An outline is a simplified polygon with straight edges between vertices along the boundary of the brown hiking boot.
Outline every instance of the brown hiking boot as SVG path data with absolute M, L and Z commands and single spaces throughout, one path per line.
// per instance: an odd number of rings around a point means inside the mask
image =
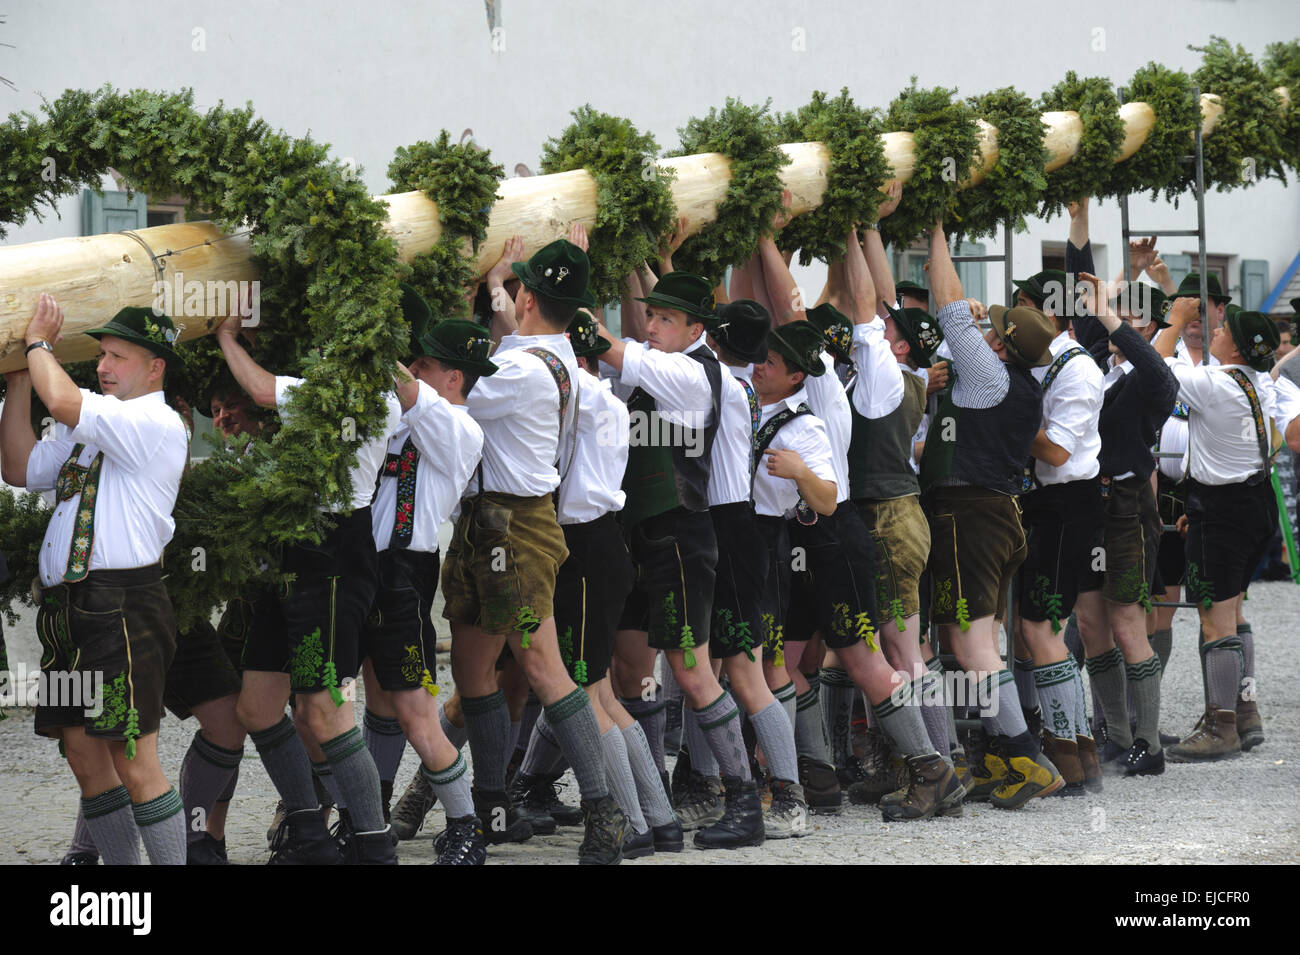
M 1263 742 L 1265 738 L 1261 720 L 1256 701 L 1238 701 L 1236 713 L 1236 726 L 1242 752 L 1244 752 Z
M 1083 785 L 1088 792 L 1097 793 L 1103 790 L 1102 774 L 1097 747 L 1094 738 L 1083 736 L 1077 736 L 1078 754 L 1083 773 Z
M 888 741 L 883 732 L 875 727 L 868 727 L 864 735 L 864 745 L 863 754 L 860 759 L 861 768 L 866 778 L 877 775 L 883 770 L 889 761 L 891 755 Z
M 1208 703 L 1205 713 L 1198 722 L 1194 732 L 1180 743 L 1165 750 L 1167 761 L 1179 763 L 1211 761 L 1240 756 L 1241 745 L 1237 730 L 1236 712 L 1222 709 Z
M 886 795 L 897 794 L 900 800 L 909 783 L 909 776 L 906 763 L 903 759 L 891 758 L 878 773 L 871 775 L 849 787 L 848 791 L 849 801 L 856 805 L 881 803 Z
M 907 789 L 898 800 L 881 801 L 882 818 L 887 822 L 927 819 L 937 815 L 962 816 L 962 802 L 965 791 L 952 769 L 937 753 L 923 756 L 913 756 L 905 758 L 909 779 Z
M 1085 794 L 1084 773 L 1078 742 L 1072 739 L 1065 739 L 1045 734 L 1043 741 L 1043 750 L 1052 764 L 1056 766 L 1064 780 L 1064 785 L 1053 794 L 1060 796 L 1080 796 Z
M 840 812 L 842 808 L 843 792 L 834 766 L 807 756 L 800 755 L 798 759 L 798 771 L 809 811 L 821 814 L 834 814 Z

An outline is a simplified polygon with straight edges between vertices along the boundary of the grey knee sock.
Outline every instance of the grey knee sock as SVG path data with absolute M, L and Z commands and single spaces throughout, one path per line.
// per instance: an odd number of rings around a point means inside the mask
M 951 742 L 948 733 L 948 715 L 949 708 L 946 704 L 944 684 L 940 674 L 928 671 L 912 683 L 913 695 L 919 707 L 928 738 L 932 746 L 945 760 L 951 764 Z
M 1013 673 L 1021 708 L 1024 713 L 1030 713 L 1041 708 L 1034 675 L 1034 663 L 1032 659 L 1015 658 Z
M 265 730 L 250 732 L 250 736 L 267 773 L 285 804 L 286 811 L 291 812 L 303 809 L 316 808 L 319 804 L 312 781 L 311 761 L 289 717 L 285 715 L 280 722 Z
M 228 803 L 233 799 L 239 776 L 240 766 L 238 763 L 233 769 L 225 789 L 218 795 L 216 803 Z
M 81 813 L 95 850 L 99 853 L 105 865 L 140 865 L 139 833 L 136 825 L 128 792 L 124 786 L 119 786 L 97 796 L 81 799 Z
M 1235 711 L 1242 680 L 1243 664 L 1242 641 L 1236 634 L 1202 644 L 1201 651 L 1206 673 L 1207 703 L 1222 709 Z
M 616 725 L 601 734 L 601 741 L 606 779 L 618 804 L 636 833 L 644 833 L 649 828 L 643 814 L 635 780 L 629 760 L 625 739 Z
M 347 800 L 339 788 L 328 761 L 321 763 L 312 763 L 312 772 L 315 779 L 320 783 L 333 805 L 339 809 L 347 809 Z
M 367 708 L 363 717 L 363 735 L 366 747 L 370 752 L 382 781 L 393 782 L 405 750 L 407 741 L 398 719 L 378 716 Z
M 819 685 L 810 681 L 810 690 L 796 698 L 796 709 L 795 732 L 797 748 L 800 755 L 805 755 L 825 763 L 830 763 L 830 755 L 824 731 L 824 722 L 822 716 Z
M 1072 613 L 1067 621 L 1064 629 L 1063 638 L 1067 648 L 1075 660 L 1076 668 L 1084 666 L 1085 652 L 1078 626 L 1077 615 Z
M 576 687 L 572 692 L 560 700 L 544 707 L 545 715 L 559 746 L 572 766 L 583 801 L 596 801 L 610 794 L 605 774 L 600 732 L 594 712 L 584 691 Z
M 1136 664 L 1126 664 L 1126 682 L 1133 692 L 1135 703 L 1136 724 L 1135 737 L 1146 741 L 1152 753 L 1159 752 L 1161 748 L 1159 738 L 1160 682 L 1160 660 L 1154 655 L 1143 662 Z
M 846 768 L 853 754 L 851 732 L 853 702 L 857 689 L 847 671 L 841 667 L 826 667 L 821 672 L 821 687 L 822 705 L 826 731 L 829 739 L 832 761 L 837 768 Z
M 657 827 L 671 823 L 675 817 L 663 785 L 663 781 L 654 764 L 653 756 L 641 725 L 635 722 L 622 730 L 629 761 L 635 780 L 643 814 L 650 825 Z
M 460 750 L 465 746 L 468 740 L 468 732 L 466 726 L 457 726 L 450 721 L 445 712 L 445 708 L 440 706 L 439 711 L 440 724 L 444 734 L 454 747 Z
M 455 760 L 449 767 L 437 771 L 431 770 L 422 764 L 419 771 L 433 789 L 449 820 L 474 815 L 474 810 L 467 771 L 467 767 L 462 755 L 458 752 Z
M 380 781 L 374 761 L 366 747 L 360 730 L 355 726 L 333 739 L 321 743 L 321 748 L 327 759 L 340 795 L 345 802 L 355 831 L 359 833 L 377 832 L 385 829 Z
M 1162 675 L 1167 668 L 1172 651 L 1172 627 L 1155 630 L 1150 636 L 1149 640 L 1153 650 L 1160 659 Z
M 690 755 L 690 765 L 694 771 L 708 777 L 716 777 L 720 775 L 719 765 L 713 753 L 700 725 L 698 713 L 686 705 L 683 712 L 683 742 Z
M 662 773 L 665 769 L 665 729 L 666 717 L 664 691 L 664 687 L 656 684 L 653 696 L 647 700 L 640 697 L 628 698 L 620 698 L 623 707 L 641 726 L 654 756 L 656 768 Z
M 1123 655 L 1117 647 L 1086 660 L 1086 667 L 1104 718 L 1108 737 L 1126 750 L 1132 746 L 1132 740 L 1126 700 L 1126 684 Z
M 1254 637 L 1250 622 L 1237 625 L 1237 634 L 1242 643 L 1242 656 L 1243 662 L 1242 685 L 1239 700 L 1247 701 L 1249 697 L 1252 701 L 1255 697 L 1255 652 Z
M 772 778 L 792 782 L 798 782 L 797 756 L 793 731 L 783 707 L 774 701 L 750 717 L 759 745 L 762 749 Z M 852 704 L 850 697 L 849 709 Z
M 150 861 L 151 865 L 185 865 L 187 860 L 186 843 L 186 827 L 183 802 L 174 787 L 165 793 L 144 803 L 132 805 L 132 814 Z
M 535 722 L 520 770 L 524 774 L 531 777 L 544 778 L 556 774 L 566 762 L 563 751 L 556 740 L 552 729 L 543 711 Z
M 480 790 L 497 793 L 504 791 L 510 721 L 504 693 L 499 690 L 486 696 L 462 699 L 462 708 L 465 718 L 474 770 L 474 786 Z
M 1074 711 L 1072 717 L 1074 730 L 1076 738 L 1081 737 L 1092 739 L 1094 734 L 1089 722 L 1087 708 L 1088 704 L 1084 689 L 1083 679 L 1077 663 L 1073 675 L 1074 691 L 1073 695 L 1074 705 Z
M 1072 657 L 1067 656 L 1065 660 L 1032 669 L 1033 677 L 1042 707 L 1042 717 L 1044 728 L 1054 737 L 1065 740 L 1075 740 L 1074 718 L 1076 710 L 1075 691 L 1075 665 Z
M 981 696 L 991 704 L 980 713 L 981 723 L 986 733 L 991 736 L 1019 737 L 1023 734 L 1027 735 L 1027 725 L 1020 707 L 1012 673 L 1005 668 L 995 673 L 991 674 L 982 681 Z
M 666 752 L 677 752 L 681 744 L 683 729 L 683 714 L 686 707 L 683 691 L 673 675 L 671 668 L 665 659 L 662 669 L 663 677 L 661 692 L 665 705 L 664 748 Z
M 885 732 L 901 754 L 905 756 L 920 756 L 935 752 L 921 714 L 921 708 L 914 696 L 914 683 L 904 683 L 889 697 L 873 706 L 873 712 L 881 729 Z
M 530 690 L 523 709 L 515 738 L 515 752 L 520 754 L 521 758 L 529 743 L 533 728 L 542 709 L 540 701 L 534 693 Z
M 792 728 L 796 726 L 797 716 L 797 690 L 792 680 L 780 688 L 772 691 L 776 701 L 781 704 L 786 713 Z
M 752 779 L 738 717 L 740 710 L 731 695 L 724 691 L 714 702 L 695 712 L 707 743 L 719 765 L 721 776 L 729 778 L 737 778 L 743 781 Z M 818 733 L 822 731 L 818 719 Z
M 202 841 L 207 818 L 218 799 L 228 786 L 231 778 L 237 774 L 243 750 L 231 750 L 217 746 L 204 738 L 200 729 L 195 734 L 183 760 L 180 775 L 180 790 L 183 803 L 186 837 L 189 842 Z
M 80 803 L 74 827 L 74 833 L 69 849 L 69 853 L 91 853 L 96 855 L 100 854 L 85 820 L 84 811 Z M 129 795 L 127 800 L 129 804 Z
M 955 705 L 946 700 L 946 685 L 944 681 L 944 668 L 939 656 L 935 655 L 926 661 L 927 670 L 938 678 L 945 694 L 945 703 L 942 709 L 946 725 L 946 730 L 950 748 L 949 752 L 958 751 L 964 752 L 955 723 Z

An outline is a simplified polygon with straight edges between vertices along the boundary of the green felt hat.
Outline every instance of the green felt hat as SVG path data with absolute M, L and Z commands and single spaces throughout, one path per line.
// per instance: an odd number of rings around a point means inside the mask
M 852 344 L 853 326 L 851 321 L 831 304 L 827 302 L 813 308 L 806 309 L 806 316 L 823 334 L 826 346 L 833 355 L 846 363 L 852 363 Z
M 1243 311 L 1242 307 L 1234 303 L 1229 302 L 1225 307 L 1225 319 L 1234 315 L 1238 314 Z
M 1050 343 L 1059 333 L 1055 321 L 1039 309 L 1022 306 L 1011 308 L 999 305 L 989 307 L 990 324 L 1005 346 L 1010 357 L 1024 368 L 1042 367 L 1051 363 Z
M 1035 274 L 1024 280 L 1013 280 L 1013 284 L 1019 291 L 1024 291 L 1040 310 L 1043 306 L 1053 288 L 1060 289 L 1063 303 L 1066 288 L 1068 283 L 1068 277 L 1066 271 L 1055 269 L 1047 269 Z
M 1113 308 L 1126 304 L 1126 310 L 1130 315 L 1142 317 L 1156 322 L 1158 329 L 1170 327 L 1166 317 L 1173 301 L 1158 287 L 1142 282 L 1131 282 L 1117 290 L 1110 300 Z
M 149 308 L 128 306 L 120 310 L 106 326 L 88 330 L 86 334 L 99 340 L 106 336 L 117 337 L 141 346 L 170 363 L 179 361 L 180 357 L 173 348 L 183 327 L 177 328 L 167 315 L 157 315 Z
M 715 342 L 733 356 L 748 363 L 760 363 L 766 360 L 768 351 L 767 336 L 771 326 L 771 316 L 762 305 L 752 300 L 741 299 L 718 306 L 709 333 Z
M 1300 315 L 1300 297 L 1290 299 L 1289 303 L 1293 311 L 1298 315 Z
M 433 320 L 432 312 L 426 301 L 412 285 L 404 282 L 398 284 L 401 291 L 401 306 L 404 317 L 410 328 L 410 355 L 422 355 L 421 340 L 432 324 Z
M 499 369 L 488 357 L 492 347 L 491 337 L 486 329 L 474 322 L 462 319 L 446 319 L 430 327 L 420 341 L 420 353 L 436 359 L 446 365 L 483 376 L 490 376 Z
M 929 298 L 929 290 L 924 286 L 909 280 L 903 280 L 895 283 L 896 295 L 900 298 L 904 294 L 920 297 Z
M 801 371 L 812 377 L 818 377 L 825 373 L 825 365 L 820 357 L 825 340 L 820 330 L 806 319 L 771 328 L 767 335 L 767 348 L 780 354 L 790 369 Z
M 1258 371 L 1267 371 L 1272 365 L 1273 354 L 1280 343 L 1281 337 L 1275 320 L 1259 311 L 1243 311 L 1226 316 L 1226 324 L 1238 351 L 1252 368 Z
M 1199 271 L 1193 271 L 1184 277 L 1171 298 L 1189 297 L 1200 298 L 1201 293 Z M 1208 272 L 1206 285 L 1208 298 L 1218 304 L 1225 304 L 1231 301 L 1231 297 L 1223 294 L 1217 275 Z
M 704 277 L 681 271 L 674 271 L 663 276 L 647 296 L 636 300 L 668 309 L 681 311 L 708 324 L 712 322 L 715 308 L 714 286 Z
M 567 329 L 570 342 L 576 357 L 597 357 L 610 349 L 611 343 L 600 335 L 598 330 L 599 326 L 594 317 L 584 309 L 579 309 Z
M 590 260 L 585 252 L 565 239 L 558 239 L 540 249 L 529 260 L 512 264 L 512 270 L 524 286 L 535 293 L 566 305 L 594 308 L 597 304 L 589 292 Z
M 886 307 L 899 333 L 909 345 L 909 354 L 918 367 L 927 368 L 931 366 L 933 355 L 943 340 L 942 330 L 936 319 L 923 309 L 917 308 L 896 308 L 886 303 Z

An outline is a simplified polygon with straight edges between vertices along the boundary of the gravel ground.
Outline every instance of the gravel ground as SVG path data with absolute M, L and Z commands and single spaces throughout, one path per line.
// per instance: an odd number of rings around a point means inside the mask
M 981 804 L 966 807 L 963 818 L 884 825 L 876 808 L 849 806 L 838 816 L 812 816 L 809 836 L 728 853 L 688 850 L 639 860 L 634 864 L 805 863 L 1294 863 L 1300 861 L 1300 819 L 1295 808 L 1300 779 L 1300 701 L 1279 674 L 1298 661 L 1294 638 L 1300 630 L 1300 593 L 1292 583 L 1257 583 L 1246 606 L 1256 634 L 1257 678 L 1267 742 L 1236 760 L 1206 765 L 1170 765 L 1163 777 L 1107 781 L 1104 793 L 1076 799 L 1039 799 L 1012 813 Z M 33 734 L 31 709 L 10 709 L 0 728 L 0 863 L 54 864 L 65 852 L 77 808 L 76 786 L 55 745 Z M 267 859 L 265 832 L 277 797 L 249 744 L 227 830 L 231 862 L 257 865 Z M 1181 611 L 1175 622 L 1175 651 L 1163 684 L 1164 730 L 1186 734 L 1203 710 L 1200 670 L 1195 652 L 1197 625 L 1191 611 Z M 561 829 L 558 835 L 491 850 L 491 863 L 575 863 L 581 830 Z M 164 767 L 174 780 L 197 723 L 185 725 L 167 714 L 161 728 L 160 746 Z M 428 834 L 444 827 L 441 809 L 435 808 L 419 838 L 400 847 L 402 863 L 430 863 L 434 856 Z M 7 633 L 11 663 L 37 659 L 30 616 Z M 418 759 L 409 747 L 398 775 L 399 793 L 415 771 Z M 561 797 L 576 803 L 577 791 L 570 777 Z M 444 658 L 437 677 L 445 688 L 451 680 Z

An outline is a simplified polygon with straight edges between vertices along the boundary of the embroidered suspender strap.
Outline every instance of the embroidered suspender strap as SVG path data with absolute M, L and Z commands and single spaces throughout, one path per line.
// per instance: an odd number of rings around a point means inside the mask
M 98 484 L 104 454 L 99 452 L 88 467 L 82 467 L 77 462 L 84 445 L 76 444 L 73 449 L 71 456 L 61 469 L 57 484 L 59 501 L 68 500 L 79 491 L 81 495 L 75 519 L 64 581 L 70 583 L 82 581 L 87 577 L 93 548 L 94 534 L 94 516 Z
M 1272 458 L 1269 450 L 1270 438 L 1254 384 L 1242 370 L 1235 367 L 1224 369 L 1228 375 L 1240 386 L 1246 395 L 1249 403 L 1254 421 L 1255 432 L 1262 461 L 1261 469 L 1268 471 Z
M 1063 351 L 1049 366 L 1042 383 L 1042 392 L 1046 392 L 1060 372 L 1071 359 L 1081 355 L 1088 355 L 1087 351 L 1080 347 L 1075 346 Z M 1037 459 L 1031 456 L 1025 464 L 1020 484 L 1022 494 L 1040 486 L 1036 476 L 1036 469 Z
M 737 378 L 745 391 L 750 410 L 751 424 L 751 474 L 756 468 L 757 446 L 757 440 L 761 419 L 761 407 L 750 382 L 742 378 Z
M 391 546 L 402 549 L 409 548 L 413 533 L 415 492 L 420 454 L 409 436 L 405 441 L 399 454 L 388 454 L 380 473 L 382 477 L 392 477 L 397 479 L 395 514 Z
M 559 437 L 557 441 L 557 470 L 559 463 L 559 457 L 564 431 L 564 421 L 570 397 L 573 392 L 571 379 L 568 370 L 558 355 L 542 347 L 531 347 L 523 350 L 540 358 L 553 378 L 559 392 Z M 577 410 L 575 406 L 574 431 L 574 440 L 571 447 L 568 461 L 559 473 L 562 481 L 567 473 L 576 452 L 577 438 Z
M 751 473 L 751 487 L 763 454 L 768 448 L 778 432 L 784 425 L 802 415 L 811 414 L 811 410 L 806 403 L 802 403 L 793 411 L 786 407 L 772 417 L 760 428 L 755 437 L 755 451 Z M 796 505 L 796 517 L 802 524 L 811 525 L 816 523 L 818 515 L 801 496 Z

